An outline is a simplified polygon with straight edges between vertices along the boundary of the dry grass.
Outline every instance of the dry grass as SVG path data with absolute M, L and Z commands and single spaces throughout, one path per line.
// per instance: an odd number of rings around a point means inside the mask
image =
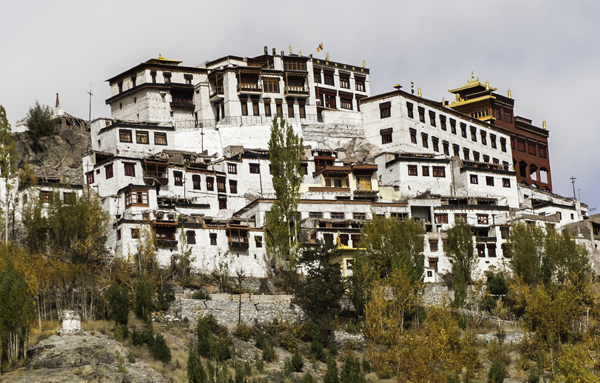
M 82 321 L 81 326 L 84 331 L 91 332 L 95 332 L 100 333 L 104 335 L 111 334 L 115 327 L 115 321 L 98 320 L 96 321 Z
M 33 326 L 29 334 L 28 344 L 28 348 L 33 346 L 42 340 L 46 339 L 56 334 L 60 327 L 59 322 L 55 321 L 42 321 L 41 326 L 41 332 L 38 326 Z

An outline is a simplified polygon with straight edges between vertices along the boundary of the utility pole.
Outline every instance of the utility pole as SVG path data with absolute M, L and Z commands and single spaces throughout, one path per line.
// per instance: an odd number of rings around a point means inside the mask
M 575 201 L 576 197 L 576 196 L 574 184 L 576 179 L 575 177 L 571 177 L 570 179 L 571 179 L 573 190 L 573 197 Z
M 90 84 L 90 91 L 86 93 L 90 94 L 89 95 L 89 118 L 88 122 L 91 123 L 91 107 L 92 93 L 92 84 Z

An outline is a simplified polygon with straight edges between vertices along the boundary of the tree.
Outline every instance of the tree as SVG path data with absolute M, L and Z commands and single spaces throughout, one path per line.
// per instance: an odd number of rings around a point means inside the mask
M 377 275 L 371 260 L 365 255 L 364 251 L 357 251 L 354 257 L 353 268 L 353 274 L 347 278 L 349 296 L 353 303 L 356 313 L 359 317 L 364 315 L 367 301 L 369 297 L 369 292 L 373 283 L 377 279 Z
M 510 258 L 510 266 L 515 276 L 519 277 L 526 283 L 533 286 L 544 280 L 549 280 L 551 275 L 549 260 L 544 257 L 544 232 L 539 226 L 533 225 L 528 225 L 522 222 L 517 222 L 511 226 L 507 243 L 507 247 Z
M 110 308 L 110 312 L 109 317 L 114 320 L 118 325 L 121 324 L 126 325 L 128 321 L 129 305 L 129 299 L 128 294 L 126 288 L 121 287 L 113 283 L 108 290 L 107 296 Z
M 591 272 L 589 261 L 588 252 L 583 244 L 577 244 L 575 240 L 566 229 L 560 233 L 551 225 L 546 226 L 545 247 L 545 254 L 552 269 L 552 277 L 559 283 L 564 283 L 568 278 L 574 282 L 579 284 L 588 280 Z
M 345 289 L 340 270 L 338 264 L 331 264 L 329 261 L 337 255 L 337 251 L 333 249 L 332 245 L 319 241 L 317 244 L 304 245 L 301 249 L 297 264 L 299 270 L 301 270 L 305 273 L 304 277 L 298 277 L 298 280 L 293 284 L 295 297 L 292 302 L 303 308 L 308 314 L 317 319 L 324 319 L 333 317 L 339 312 L 340 308 L 339 300 L 345 292 Z
M 495 360 L 492 365 L 489 371 L 488 376 L 488 383 L 503 383 L 506 376 L 506 372 L 504 366 L 500 360 Z
M 334 358 L 332 357 L 331 356 L 327 362 L 327 369 L 326 373 L 324 377 L 324 383 L 339 383 L 339 378 L 337 364 Z
M 0 330 L 0 338 L 4 352 L 9 365 L 25 355 L 29 329 L 35 318 L 34 304 L 31 296 L 28 292 L 28 285 L 22 273 L 14 267 L 13 263 L 10 259 L 6 259 L 6 263 L 0 274 Z
M 28 134 L 36 146 L 38 145 L 40 138 L 56 134 L 57 122 L 53 117 L 52 110 L 47 106 L 42 106 L 36 101 L 36 105 L 30 108 L 26 117 L 27 118 Z
M 13 188 L 13 178 L 16 172 L 15 165 L 15 160 L 16 156 L 15 145 L 11 135 L 11 128 L 7 118 L 5 109 L 0 104 L 0 175 L 2 178 L 5 190 L 4 206 L 3 210 L 4 216 L 4 242 L 8 243 L 8 224 L 10 211 L 11 197 L 11 191 Z
M 361 369 L 359 360 L 352 356 L 350 356 L 345 359 L 340 376 L 340 381 L 347 383 L 364 383 L 365 381 L 364 375 L 361 373 Z
M 282 117 L 275 117 L 273 121 L 269 143 L 269 153 L 271 165 L 272 180 L 276 198 L 271 209 L 266 216 L 266 229 L 265 238 L 267 254 L 267 263 L 278 272 L 284 269 L 287 260 L 289 270 L 293 269 L 297 244 L 298 223 L 296 218 L 300 195 L 299 191 L 303 175 L 302 163 L 303 145 L 302 138 L 295 134 L 291 125 L 286 123 Z
M 151 314 L 152 308 L 152 294 L 153 296 L 152 288 L 149 283 L 145 281 L 144 277 L 139 276 L 137 282 L 135 293 L 135 297 L 134 312 L 137 317 L 147 323 L 150 323 L 152 318 Z
M 458 220 L 453 227 L 447 231 L 447 245 L 445 246 L 446 254 L 452 265 L 452 270 L 454 277 L 454 283 L 455 305 L 462 308 L 467 294 L 466 287 L 471 281 L 473 269 L 477 266 L 478 258 L 474 251 L 473 242 L 473 235 L 471 231 L 471 227 L 463 220 Z
M 207 383 L 207 376 L 202 364 L 199 356 L 195 349 L 191 348 L 189 353 L 188 360 L 187 368 L 188 378 L 189 383 Z
M 422 280 L 424 272 L 424 230 L 413 218 L 405 222 L 394 218 L 383 218 L 373 215 L 373 219 L 365 223 L 361 230 L 361 245 L 365 250 L 365 255 L 371 262 L 379 276 L 384 277 L 390 273 L 394 264 L 404 269 L 414 282 Z

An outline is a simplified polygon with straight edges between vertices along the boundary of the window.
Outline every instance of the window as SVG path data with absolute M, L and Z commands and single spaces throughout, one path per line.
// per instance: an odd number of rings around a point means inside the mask
M 301 165 L 302 169 L 302 174 L 304 175 L 308 175 L 308 164 L 306 163 L 304 163 Z
M 441 166 L 433 166 L 433 177 L 439 177 L 444 178 L 445 176 L 445 167 Z
M 417 135 L 416 130 L 411 128 L 409 131 L 410 135 L 411 143 L 416 144 L 417 144 Z
M 177 186 L 183 186 L 183 173 L 180 171 L 174 171 L 173 173 L 174 181 L 174 185 Z
M 456 135 L 457 134 L 456 129 L 456 120 L 454 119 L 450 119 L 451 133 Z
M 219 204 L 219 209 L 222 210 L 227 209 L 227 200 L 225 196 L 219 196 L 218 200 Z
M 422 144 L 424 148 L 428 148 L 428 135 L 425 133 L 421 133 L 422 139 Z
M 494 108 L 493 113 L 493 117 L 496 119 L 501 120 L 501 113 L 499 109 Z
M 120 142 L 131 143 L 132 141 L 132 132 L 131 130 L 121 129 L 120 128 L 119 133 Z
M 134 177 L 135 175 L 135 164 L 133 163 L 125 162 L 124 164 L 124 168 L 125 176 L 130 176 Z
M 326 85 L 334 86 L 334 78 L 333 73 L 329 73 L 325 72 L 324 75 L 324 81 Z
M 480 131 L 481 138 L 481 142 L 483 145 L 487 145 L 487 139 L 486 132 L 484 131 Z
M 443 147 L 443 151 L 445 155 L 449 156 L 450 155 L 449 148 L 449 142 L 445 141 L 442 142 Z
M 149 142 L 149 133 L 146 131 L 136 131 L 136 142 L 139 144 L 148 144 Z
M 365 79 L 359 78 L 355 78 L 355 87 L 356 91 L 365 92 Z
M 208 192 L 209 191 L 213 191 L 214 189 L 214 178 L 212 177 L 206 177 L 206 183 Z
M 131 238 L 134 239 L 139 239 L 140 237 L 140 232 L 139 228 L 132 228 L 131 231 Z
M 156 70 L 152 70 L 150 73 L 152 78 L 152 83 L 156 83 Z
M 418 176 L 418 172 L 417 167 L 416 165 L 408 165 L 408 175 L 411 176 Z
M 131 206 L 148 206 L 148 190 L 130 190 L 125 193 L 125 204 L 127 208 Z
M 422 166 L 422 174 L 423 176 L 427 176 L 431 175 L 429 173 L 429 166 Z
M 525 140 L 518 138 L 517 141 L 517 149 L 522 152 L 525 152 Z
M 488 223 L 488 215 L 486 214 L 477 214 L 477 222 L 478 224 L 482 224 L 487 225 Z
M 323 234 L 323 238 L 325 243 L 327 243 L 331 245 L 333 244 L 333 238 L 334 238 L 333 234 L 329 233 L 325 234 Z
M 429 111 L 429 115 L 430 123 L 431 126 L 436 127 L 436 113 L 433 111 Z
M 508 239 L 509 234 L 510 226 L 500 226 L 500 231 L 502 240 L 503 239 Z
M 425 123 L 425 111 L 423 107 L 418 107 L 419 118 L 420 122 Z
M 105 169 L 105 178 L 108 179 L 112 178 L 114 175 L 113 168 L 113 164 L 109 164 L 104 167 Z
M 155 141 L 155 145 L 167 145 L 167 137 L 166 133 L 155 132 L 154 135 Z
M 164 83 L 167 84 L 171 83 L 171 73 L 169 72 L 163 72 Z
M 304 103 L 300 103 L 299 106 L 299 110 L 300 118 L 306 118 L 306 114 L 305 105 Z
M 502 179 L 503 181 L 503 187 L 509 188 L 511 187 L 511 183 L 509 178 L 504 178 Z
M 459 145 L 455 144 L 453 144 L 453 148 L 454 156 L 459 157 L 460 155 L 460 149 Z
M 479 152 L 475 151 L 473 153 L 474 161 L 479 162 L 480 160 L 480 156 Z
M 270 103 L 266 103 L 265 101 L 264 105 L 265 111 L 265 116 L 266 116 L 270 117 L 271 115 L 271 110 Z
M 507 152 L 506 144 L 506 140 L 505 138 L 501 138 L 500 141 L 501 147 L 501 151 L 503 152 Z
M 412 119 L 413 117 L 414 119 L 413 104 L 409 102 L 408 102 L 406 103 L 407 109 L 408 117 Z
M 193 175 L 192 177 L 193 189 L 196 190 L 200 190 L 201 188 L 201 179 L 200 175 Z
M 496 244 L 492 243 L 488 243 L 487 245 L 488 257 L 496 257 Z
M 217 191 L 221 193 L 225 193 L 226 192 L 225 181 L 225 177 L 217 177 Z
M 227 165 L 229 175 L 230 174 L 237 174 L 237 168 L 236 164 L 228 163 Z
M 487 176 L 486 179 L 486 185 L 489 186 L 494 186 L 494 177 L 490 176 Z
M 331 212 L 330 215 L 331 219 L 344 219 L 344 213 L 342 212 Z
M 118 87 L 118 92 L 121 93 L 123 92 L 123 82 L 121 81 L 117 83 Z
M 193 77 L 193 75 L 189 74 L 184 74 L 185 83 L 189 85 L 193 84 L 192 83 Z
M 255 247 L 257 248 L 261 248 L 263 247 L 262 240 L 262 236 L 256 236 L 254 237 L 255 241 Z
M 483 155 L 483 162 L 488 163 L 490 162 L 490 157 L 487 155 Z
M 76 194 L 73 192 L 64 192 L 63 195 L 63 199 L 64 203 L 68 205 L 72 205 L 75 204 L 76 200 Z
M 253 114 L 254 116 L 258 116 L 260 115 L 259 110 L 259 106 L 258 102 L 252 102 L 253 110 Z
M 121 229 L 118 229 L 117 232 L 117 240 L 121 240 Z
M 235 194 L 237 194 L 237 181 L 235 180 L 229 180 L 230 192 L 230 193 Z
M 315 70 L 314 73 L 314 82 L 317 83 L 321 83 L 321 74 L 320 70 L 318 71 Z
M 435 214 L 435 223 L 438 224 L 447 224 L 448 222 L 448 214 L 446 213 L 442 213 L 444 214 Z
M 247 116 L 248 114 L 248 108 L 247 101 L 245 100 L 241 100 L 241 110 L 242 116 Z
M 439 152 L 439 147 L 438 143 L 439 141 L 437 137 L 432 137 L 432 145 L 433 149 L 435 152 Z
M 477 142 L 477 131 L 475 127 L 471 127 L 471 137 L 472 141 Z
M 382 144 L 385 144 L 392 143 L 392 135 L 393 129 L 391 128 L 387 128 L 389 129 L 382 129 L 380 132 L 382 140 Z
M 430 239 L 429 241 L 430 251 L 433 252 L 437 252 L 438 250 L 438 240 L 436 239 Z
M 283 116 L 282 105 L 281 103 L 276 103 L 276 112 L 277 116 Z
M 476 246 L 478 257 L 482 257 L 481 258 L 485 257 L 485 244 L 481 243 L 480 243 L 476 245 Z
M 492 160 L 494 164 L 500 164 L 500 163 L 499 159 L 495 158 L 492 159 L 494 160 Z
M 531 155 L 536 155 L 536 144 L 531 142 L 528 142 L 528 153 Z
M 353 213 L 353 218 L 356 220 L 366 220 L 366 213 Z
M 87 171 L 86 176 L 87 180 L 87 184 L 93 184 L 94 182 L 94 172 L 93 170 L 88 172 Z
M 466 124 L 464 123 L 460 123 L 461 132 L 461 136 L 464 138 L 467 138 L 467 133 Z
M 188 244 L 196 244 L 196 240 L 195 231 L 191 230 L 187 230 L 189 231 L 186 231 L 186 239 Z
M 342 98 L 340 100 L 340 104 L 342 109 L 352 110 L 352 99 Z
M 463 148 L 464 161 L 465 160 L 470 160 L 469 154 L 470 152 L 471 151 L 467 148 Z
M 353 234 L 352 236 L 351 234 L 352 246 L 355 248 L 359 248 L 360 244 L 360 235 L 357 235 Z
M 350 88 L 349 77 L 344 76 L 340 76 L 340 87 L 343 88 L 349 89 Z
M 309 212 L 309 218 L 318 219 L 324 218 L 322 212 Z
M 279 79 L 277 78 L 265 78 L 263 81 L 263 91 L 269 93 L 279 93 Z
M 470 177 L 470 183 L 473 184 L 478 184 L 478 176 L 474 174 L 471 174 Z
M 547 157 L 546 148 L 545 146 L 539 145 L 538 149 L 539 157 L 544 158 L 546 158 Z
M 294 104 L 290 102 L 287 103 L 288 109 L 288 117 L 293 118 L 294 116 Z
M 380 109 L 380 118 L 387 118 L 391 116 L 391 102 L 387 102 L 379 105 Z
M 260 172 L 260 165 L 255 163 L 250 163 L 249 165 L 249 169 L 250 173 L 255 174 L 261 173 Z
M 455 222 L 462 221 L 466 223 L 467 221 L 467 214 L 465 213 L 456 213 L 455 212 L 454 217 Z
M 440 128 L 445 131 L 447 130 L 446 123 L 446 116 L 442 115 L 440 115 Z
M 210 233 L 209 235 L 210 241 L 210 245 L 215 246 L 217 245 L 217 233 Z
M 512 123 L 512 110 L 510 109 L 505 109 L 504 112 L 504 120 L 509 123 Z

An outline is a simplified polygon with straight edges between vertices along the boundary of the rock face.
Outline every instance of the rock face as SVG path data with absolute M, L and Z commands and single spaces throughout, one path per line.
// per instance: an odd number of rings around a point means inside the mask
M 169 382 L 161 374 L 142 363 L 128 363 L 129 350 L 123 347 L 117 342 L 101 334 L 91 335 L 85 332 L 84 335 L 77 335 L 53 336 L 40 342 L 27 352 L 30 362 L 26 367 L 2 376 L 3 382 L 39 383 L 68 382 L 141 382 Z M 120 361 L 126 372 L 119 372 L 119 365 Z
M 43 182 L 48 179 L 60 179 L 72 184 L 83 184 L 83 178 L 82 159 L 85 153 L 91 149 L 90 133 L 78 133 L 71 130 L 60 130 L 57 135 L 41 138 L 37 144 L 32 141 L 27 132 L 17 133 L 13 134 L 17 156 L 17 168 L 23 168 L 28 161 L 31 164 L 40 181 Z

